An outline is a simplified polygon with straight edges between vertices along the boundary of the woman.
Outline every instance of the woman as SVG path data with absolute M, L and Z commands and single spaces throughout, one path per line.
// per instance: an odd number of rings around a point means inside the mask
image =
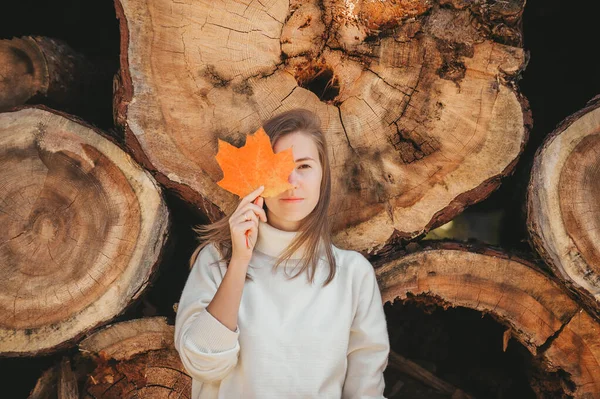
M 374 270 L 370 263 L 359 252 L 340 249 L 332 245 L 327 215 L 331 190 L 331 177 L 326 145 L 318 117 L 308 110 L 296 109 L 275 116 L 263 125 L 276 153 L 291 147 L 297 167 L 288 178 L 293 188 L 273 198 L 261 198 L 262 186 L 242 199 L 237 208 L 229 217 L 197 230 L 205 241 L 195 252 L 190 261 L 192 268 L 179 302 L 175 327 L 175 346 L 187 371 L 192 377 L 192 398 L 383 398 L 384 384 L 383 372 L 386 367 L 390 347 L 382 301 Z M 250 230 L 247 248 L 245 233 Z M 293 276 L 288 272 L 298 269 Z

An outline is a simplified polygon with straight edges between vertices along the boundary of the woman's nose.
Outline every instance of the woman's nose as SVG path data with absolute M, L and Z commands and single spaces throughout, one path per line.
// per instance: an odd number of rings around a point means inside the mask
M 298 186 L 298 177 L 295 170 L 289 175 L 288 180 L 288 182 L 294 186 L 294 188 L 297 188 Z

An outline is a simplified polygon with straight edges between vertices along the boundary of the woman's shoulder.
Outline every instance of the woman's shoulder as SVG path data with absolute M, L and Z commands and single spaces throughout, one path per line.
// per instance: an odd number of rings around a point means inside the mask
M 338 264 L 340 268 L 343 268 L 355 271 L 359 273 L 366 273 L 373 270 L 373 267 L 369 261 L 364 255 L 357 251 L 353 250 L 340 248 L 332 245 L 334 255 Z
M 205 245 L 198 253 L 194 263 L 194 267 L 216 266 L 223 263 L 221 257 L 222 259 L 220 252 L 217 247 L 214 243 L 210 242 Z

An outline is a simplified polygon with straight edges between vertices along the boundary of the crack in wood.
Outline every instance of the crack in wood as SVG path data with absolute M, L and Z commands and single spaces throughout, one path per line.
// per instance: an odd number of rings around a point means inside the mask
M 406 95 L 407 99 L 399 117 L 394 120 L 390 125 L 393 123 L 396 124 L 400 119 L 404 117 L 406 111 L 410 105 L 410 101 L 412 100 L 412 97 L 415 92 L 419 92 L 418 87 L 422 77 L 423 72 L 425 65 L 426 51 L 426 47 L 423 52 L 423 57 L 422 61 L 414 88 L 412 88 L 412 92 Z
M 293 94 L 293 92 L 300 86 L 295 86 L 291 91 L 291 92 L 284 97 L 280 102 L 283 103 L 283 101 L 285 101 L 289 96 Z M 278 105 L 278 108 L 282 105 L 281 103 L 279 107 Z
M 391 137 L 389 140 L 392 145 L 400 154 L 400 156 L 405 164 L 409 164 L 422 159 L 426 156 L 430 155 L 440 149 L 435 147 L 430 143 L 434 138 L 424 139 L 420 142 L 414 139 L 414 135 L 421 137 L 418 133 L 415 132 L 416 126 L 412 131 L 408 132 L 400 128 L 396 122 L 394 122 L 397 132 L 394 141 Z M 411 158 L 406 154 L 412 154 Z
M 126 377 L 124 376 L 122 376 L 122 377 L 113 383 L 107 388 L 102 392 L 101 396 L 105 396 L 106 392 L 113 388 L 114 387 L 122 380 Z
M 351 143 L 345 127 L 343 121 L 343 119 L 340 106 L 335 105 L 338 110 L 339 118 L 340 118 L 340 122 L 346 138 L 349 146 L 355 154 L 359 157 L 361 157 L 360 156 L 356 150 L 354 148 Z
M 381 81 L 390 87 L 400 92 L 404 95 L 407 96 L 411 96 L 412 94 L 407 93 L 396 86 L 388 82 L 380 75 L 371 69 L 370 68 L 366 68 L 367 71 L 372 73 L 380 79 L 381 79 Z M 410 88 L 413 89 L 413 94 L 416 87 L 415 85 L 415 88 Z
M 245 34 L 253 32 L 263 32 L 263 30 L 259 29 L 252 29 L 245 31 L 236 29 L 222 25 L 210 22 L 206 22 L 206 24 L 215 26 L 220 27 L 227 30 Z
M 0 243 L 0 245 L 3 245 L 8 242 L 15 239 L 16 238 L 17 238 L 22 235 L 25 234 L 25 231 L 22 232 L 11 238 Z
M 552 335 L 547 338 L 545 342 L 537 347 L 537 355 L 538 357 L 545 353 L 549 349 L 552 344 L 560 335 L 564 329 L 578 313 L 582 311 L 582 309 L 577 309 L 574 313 L 569 316 L 566 321 L 562 323 L 559 329 L 555 331 Z

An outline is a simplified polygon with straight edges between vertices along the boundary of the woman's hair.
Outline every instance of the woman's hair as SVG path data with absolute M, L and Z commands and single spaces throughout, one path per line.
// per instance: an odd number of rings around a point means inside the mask
M 313 211 L 302 220 L 296 237 L 276 261 L 275 267 L 288 260 L 295 251 L 304 246 L 304 255 L 299 272 L 291 278 L 297 277 L 310 268 L 309 278 L 310 282 L 314 282 L 314 277 L 319 260 L 324 254 L 329 265 L 329 276 L 322 286 L 326 286 L 335 277 L 336 269 L 336 261 L 333 254 L 328 213 L 331 194 L 331 176 L 326 139 L 321 129 L 319 117 L 311 111 L 304 109 L 293 109 L 274 116 L 263 124 L 263 128 L 269 137 L 272 145 L 280 138 L 286 135 L 299 132 L 310 137 L 316 145 L 322 170 L 322 176 L 319 201 Z M 229 214 L 221 219 L 209 225 L 198 225 L 192 229 L 198 234 L 198 239 L 203 242 L 197 247 L 190 259 L 190 269 L 195 262 L 199 252 L 206 246 L 213 243 L 220 253 L 222 260 L 229 264 L 232 254 L 231 235 L 229 223 Z M 252 280 L 248 273 L 245 280 Z

